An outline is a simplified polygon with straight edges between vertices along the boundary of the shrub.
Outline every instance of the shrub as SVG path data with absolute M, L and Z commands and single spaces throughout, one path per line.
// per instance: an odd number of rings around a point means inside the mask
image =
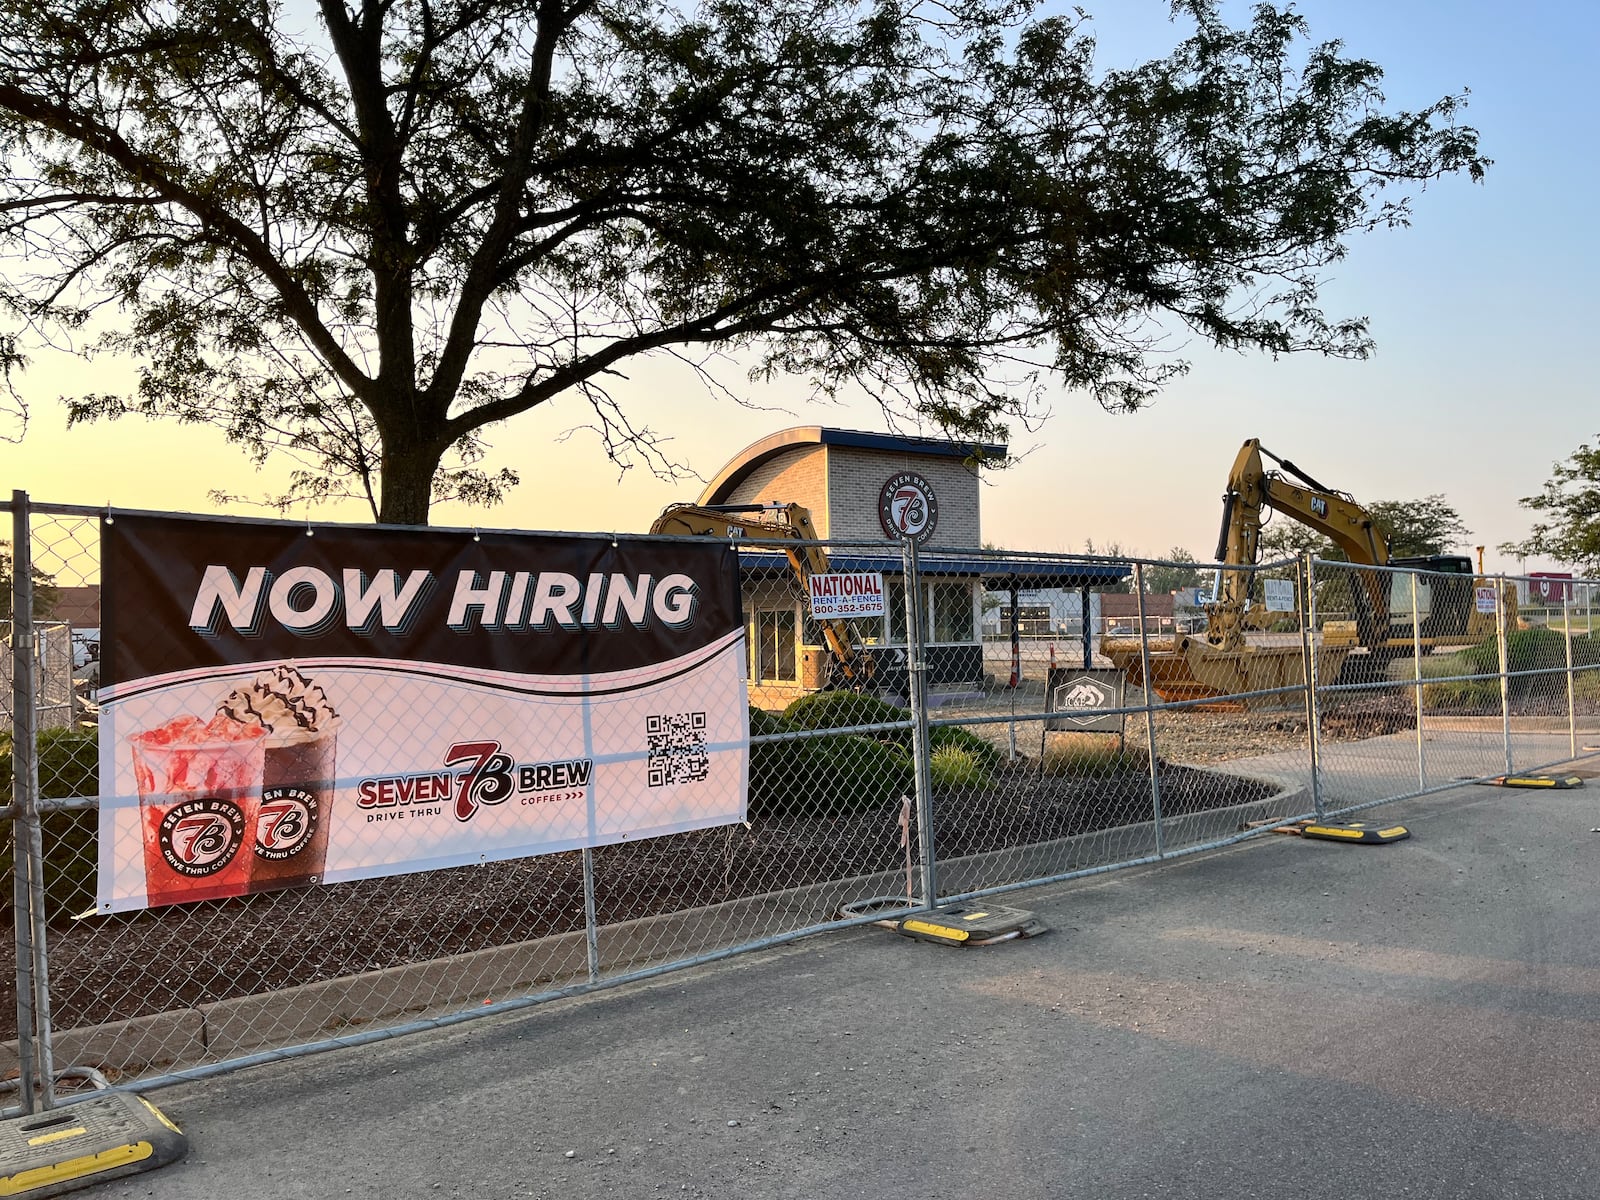
M 44 813 L 41 822 L 45 862 L 46 913 L 56 920 L 94 907 L 98 851 L 98 813 L 89 810 Z M 97 795 L 98 789 L 98 752 L 95 732 L 54 728 L 38 734 L 40 795 L 43 800 Z M 8 732 L 0 736 L 0 793 L 9 803 L 14 775 L 12 735 Z M 0 877 L 10 879 L 13 865 L 12 841 L 8 836 L 0 850 Z M 7 889 L 0 904 L 10 906 L 11 892 Z
M 1466 679 L 1426 683 L 1422 687 L 1422 703 L 1428 711 L 1461 712 L 1477 712 L 1500 711 L 1501 698 L 1498 679 Z
M 1564 635 L 1559 631 L 1537 626 L 1509 631 L 1506 638 L 1508 670 L 1514 674 L 1509 683 L 1512 700 L 1564 696 L 1567 655 Z M 1483 676 L 1498 676 L 1500 669 L 1498 639 L 1491 637 L 1461 652 L 1458 656 L 1463 666 L 1462 673 Z M 1600 644 L 1591 635 L 1573 639 L 1572 658 L 1576 666 L 1590 665 L 1600 651 Z M 1537 671 L 1541 674 L 1515 676 L 1517 672 Z
M 935 787 L 956 788 L 976 788 L 987 787 L 993 783 L 993 779 L 980 757 L 965 747 L 951 744 L 939 747 L 932 752 L 929 763 L 931 780 Z
M 750 735 L 754 737 L 793 732 L 797 727 L 781 716 L 751 705 L 749 712 Z
M 794 700 L 784 712 L 784 718 L 792 727 L 811 730 L 838 729 L 905 722 L 911 719 L 910 710 L 891 705 L 875 697 L 844 691 L 812 693 Z M 931 726 L 929 733 L 930 753 L 947 746 L 962 748 L 975 758 L 987 773 L 998 769 L 1004 753 L 986 739 L 961 726 Z M 863 735 L 895 746 L 909 755 L 912 750 L 914 730 L 886 730 Z
M 810 730 L 847 728 L 907 721 L 911 716 L 910 711 L 890 704 L 873 696 L 847 691 L 836 690 L 812 693 L 798 698 L 785 709 L 783 716 L 793 727 Z
M 1576 699 L 1593 703 L 1600 700 L 1600 672 L 1592 669 L 1576 673 L 1574 680 L 1574 695 Z
M 1130 747 L 1110 735 L 1085 733 L 1065 733 L 1052 736 L 1040 761 L 1043 774 L 1097 777 L 1130 773 L 1146 773 L 1148 769 L 1148 755 L 1143 748 Z
M 1574 667 L 1589 667 L 1600 666 L 1600 635 L 1592 633 L 1572 639 L 1572 652 Z
M 840 734 L 765 743 L 752 747 L 749 792 L 749 819 L 784 816 L 817 816 L 856 811 L 893 802 L 914 791 L 914 774 L 910 756 L 899 748 L 861 735 Z M 775 715 L 751 709 L 752 736 L 801 731 L 795 724 Z
M 932 726 L 929 732 L 930 751 L 935 756 L 945 749 L 959 750 L 974 759 L 981 770 L 988 774 L 996 771 L 1004 760 L 1005 755 L 997 746 L 965 727 L 957 726 Z M 910 732 L 905 735 L 906 749 L 910 750 Z

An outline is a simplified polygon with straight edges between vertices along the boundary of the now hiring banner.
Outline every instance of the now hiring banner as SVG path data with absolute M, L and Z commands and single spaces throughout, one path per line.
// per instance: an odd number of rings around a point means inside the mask
M 736 554 L 727 544 L 673 545 L 549 535 L 287 524 L 112 512 L 103 520 L 99 911 L 107 912 L 533 855 L 734 823 L 745 818 L 749 744 L 745 650 Z

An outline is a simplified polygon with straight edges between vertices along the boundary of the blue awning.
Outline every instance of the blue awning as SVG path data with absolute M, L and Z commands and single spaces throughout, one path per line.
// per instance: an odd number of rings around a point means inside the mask
M 1032 588 L 1051 587 L 1074 588 L 1116 585 L 1133 573 L 1131 564 L 1112 562 L 1090 562 L 1044 557 L 998 557 L 933 552 L 919 555 L 919 568 L 924 575 L 978 578 L 991 590 L 1013 586 Z M 844 551 L 829 555 L 831 569 L 842 572 L 880 572 L 890 576 L 902 570 L 901 555 L 891 552 L 880 553 Z M 782 553 L 765 548 L 738 547 L 742 569 L 788 570 L 788 560 Z

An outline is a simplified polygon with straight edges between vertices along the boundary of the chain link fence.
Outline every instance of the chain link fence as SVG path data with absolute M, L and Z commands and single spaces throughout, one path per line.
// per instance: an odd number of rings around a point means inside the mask
M 747 821 L 525 857 L 111 913 L 96 909 L 101 810 L 93 606 L 64 623 L 55 610 L 100 589 L 100 511 L 13 502 L 11 671 L 3 766 L 10 787 L 13 947 L 1 983 L 5 1072 L 20 1080 L 12 1105 L 30 1110 L 90 1085 L 150 1085 L 496 1012 L 882 916 L 884 907 L 970 897 L 1214 848 L 1314 813 L 1327 815 L 1576 757 L 1600 721 L 1600 651 L 1583 582 L 1532 608 L 1520 581 L 1381 570 L 1303 559 L 1237 569 L 1249 604 L 1220 639 L 1218 615 L 1193 595 L 1212 568 L 1103 557 L 820 543 L 835 570 L 882 575 L 883 610 L 817 622 L 804 579 L 779 548 L 752 543 L 739 549 L 750 717 Z M 338 708 L 339 777 L 362 741 L 450 725 L 484 700 L 464 687 L 458 712 L 414 711 L 400 695 L 344 697 Z M 197 716 L 251 682 L 224 672 L 195 686 Z M 659 715 L 622 706 L 603 710 L 601 721 L 645 722 Z M 1157 593 L 1179 572 L 1192 586 Z
M 1319 799 L 1332 810 L 1349 812 L 1405 794 L 1423 794 L 1470 780 L 1494 779 L 1578 756 L 1595 723 L 1600 679 L 1600 643 L 1592 637 L 1586 611 L 1576 603 L 1579 582 L 1560 604 L 1526 608 L 1518 603 L 1535 582 L 1527 578 L 1387 569 L 1316 562 L 1313 598 L 1321 640 L 1349 645 L 1337 675 L 1317 688 Z

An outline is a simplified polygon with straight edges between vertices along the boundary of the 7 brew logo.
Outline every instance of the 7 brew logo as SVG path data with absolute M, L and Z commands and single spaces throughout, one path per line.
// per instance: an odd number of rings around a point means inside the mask
M 892 539 L 910 539 L 922 545 L 932 536 L 938 521 L 938 503 L 931 483 L 919 473 L 907 471 L 892 476 L 881 488 L 878 502 L 880 525 L 886 535 Z
M 320 804 L 317 796 L 303 787 L 270 787 L 263 792 L 258 819 L 254 853 L 259 858 L 273 863 L 289 859 L 310 844 L 320 818 Z
M 498 741 L 454 743 L 447 752 L 444 761 L 448 767 L 467 763 L 468 769 L 459 778 L 455 806 L 455 815 L 459 821 L 469 820 L 480 804 L 497 805 L 514 794 L 513 760 L 502 752 Z
M 173 807 L 162 818 L 158 831 L 160 850 L 165 861 L 176 873 L 191 878 L 202 878 L 218 873 L 228 866 L 238 852 L 245 836 L 245 814 L 238 804 L 222 798 L 204 798 L 184 802 Z
M 482 806 L 496 806 L 518 796 L 523 804 L 581 798 L 590 781 L 593 763 L 589 758 L 517 764 L 497 740 L 476 740 L 452 743 L 444 753 L 443 765 L 457 770 L 359 780 L 356 787 L 358 807 L 379 812 L 369 814 L 368 821 L 388 819 L 381 810 L 407 808 L 449 802 L 457 821 L 469 821 Z

